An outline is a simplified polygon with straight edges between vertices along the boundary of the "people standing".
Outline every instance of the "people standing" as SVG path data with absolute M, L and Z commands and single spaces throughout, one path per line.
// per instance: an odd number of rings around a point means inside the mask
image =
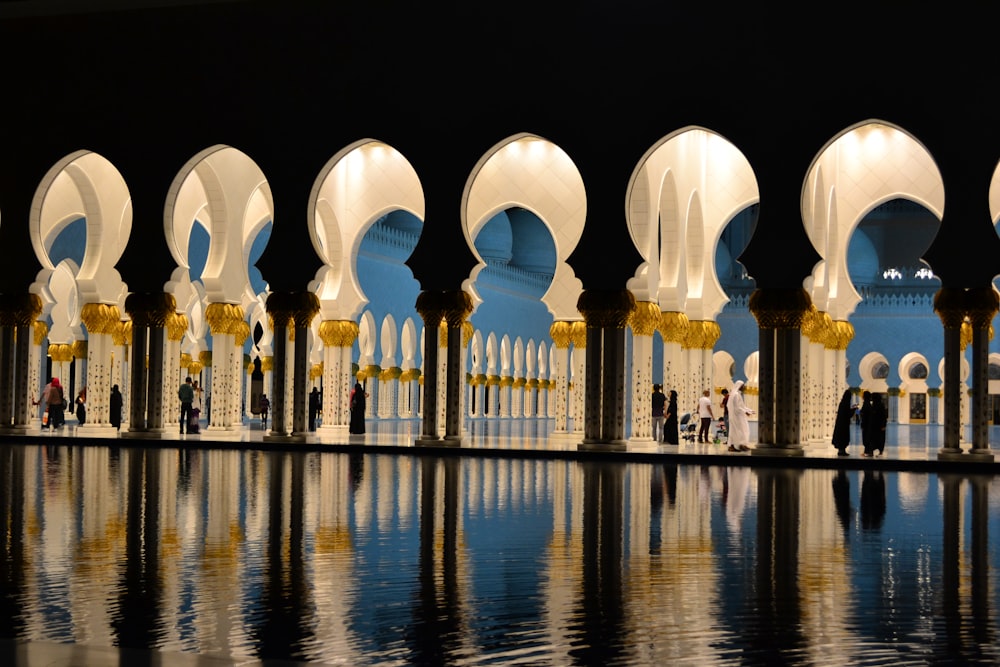
M 178 390 L 178 397 L 180 401 L 180 433 L 182 436 L 185 432 L 185 428 L 190 418 L 194 399 L 195 398 L 194 389 L 192 383 L 192 378 L 188 376 Z
M 700 427 L 698 433 L 697 441 L 706 443 L 710 442 L 710 431 L 711 423 L 714 417 L 712 409 L 712 404 L 710 396 L 710 390 L 706 389 L 698 401 L 697 411 L 700 419 Z
M 663 429 L 665 420 L 665 414 L 666 396 L 662 391 L 662 386 L 658 383 L 653 385 L 652 402 L 652 436 L 653 440 L 658 442 L 664 439 L 664 433 Z
M 870 454 L 867 456 L 872 456 L 877 453 L 880 455 L 884 454 L 885 441 L 888 416 L 885 404 L 882 401 L 880 394 L 872 394 L 871 399 L 871 408 L 868 419 L 869 425 L 869 440 Z
M 735 382 L 731 391 L 729 401 L 730 423 L 728 434 L 729 445 L 728 450 L 732 452 L 745 452 L 750 450 L 749 443 L 749 423 L 748 416 L 755 412 L 745 405 L 743 394 L 744 381 L 740 380 Z
M 112 387 L 109 401 L 110 405 L 110 422 L 116 429 L 120 429 L 122 419 L 123 401 L 123 397 L 117 384 Z
M 258 405 L 261 421 L 261 429 L 266 431 L 267 425 L 268 414 L 270 406 L 270 402 L 265 393 L 260 395 Z
M 670 390 L 667 405 L 665 409 L 664 436 L 663 440 L 666 444 L 679 445 L 678 417 L 677 394 L 676 390 Z
M 349 432 L 352 434 L 365 434 L 365 422 L 366 400 L 368 396 L 360 382 L 357 382 L 354 387 L 350 395 L 350 415 Z
M 53 377 L 43 393 L 43 402 L 47 408 L 48 414 L 48 424 L 53 429 L 62 427 L 65 422 L 65 409 L 66 405 L 63 389 L 58 378 Z
M 728 409 L 729 391 L 726 387 L 721 390 L 722 399 L 721 404 L 723 414 L 720 420 L 722 422 L 724 431 L 728 434 L 729 424 L 729 414 Z
M 203 390 L 199 385 L 198 381 L 194 380 L 192 384 L 194 394 L 194 398 L 192 402 L 191 416 L 189 420 L 189 433 L 200 433 L 200 416 L 202 409 Z
M 309 419 L 308 429 L 311 431 L 315 431 L 318 418 L 321 407 L 321 397 L 318 389 L 314 386 L 310 392 L 308 401 Z
M 851 426 L 854 410 L 851 399 L 851 392 L 848 388 L 843 394 L 837 409 L 832 437 L 832 443 L 837 449 L 839 456 L 848 456 L 847 449 L 850 443 L 850 434 Z
M 75 401 L 75 414 L 80 425 L 86 424 L 86 385 L 79 391 Z
M 862 456 L 867 457 L 872 456 L 872 448 L 870 439 L 871 431 L 870 427 L 871 423 L 872 396 L 871 392 L 866 390 L 862 394 L 862 404 L 860 410 L 860 423 L 863 448 Z

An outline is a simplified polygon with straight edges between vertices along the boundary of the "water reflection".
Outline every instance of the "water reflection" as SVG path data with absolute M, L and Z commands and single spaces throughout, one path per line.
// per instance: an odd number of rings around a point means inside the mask
M 189 653 L 227 659 L 288 659 L 362 665 L 525 663 L 547 665 L 740 664 L 885 664 L 894 662 L 996 664 L 997 554 L 988 539 L 997 526 L 993 477 L 850 471 L 350 454 L 136 448 L 0 446 L 0 540 L 0 622 L 3 638 Z M 17 655 L 0 653 L 0 664 L 18 665 Z

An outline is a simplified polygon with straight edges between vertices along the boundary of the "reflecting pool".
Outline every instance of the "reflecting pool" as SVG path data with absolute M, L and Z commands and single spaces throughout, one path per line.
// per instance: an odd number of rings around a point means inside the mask
M 0 516 L 4 524 L 0 580 L 0 639 L 151 650 L 163 659 L 190 654 L 237 663 L 275 659 L 346 665 L 690 665 L 998 664 L 998 549 L 988 538 L 999 531 L 997 480 L 991 476 L 777 468 L 381 454 L 6 445 L 0 447 Z M 12 651 L 0 663 L 17 664 Z

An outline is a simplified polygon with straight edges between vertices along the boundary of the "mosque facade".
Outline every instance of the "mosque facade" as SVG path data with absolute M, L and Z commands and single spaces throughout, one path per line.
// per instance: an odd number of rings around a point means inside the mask
M 347 395 L 356 380 L 370 392 L 369 419 L 419 419 L 418 444 L 461 444 L 469 419 L 550 420 L 552 437 L 572 439 L 588 450 L 653 446 L 646 398 L 654 381 L 677 390 L 684 406 L 741 378 L 759 417 L 760 454 L 795 455 L 805 443 L 828 441 L 837 399 L 846 389 L 886 394 L 895 421 L 945 425 L 945 456 L 991 456 L 985 432 L 998 410 L 1000 351 L 992 339 L 1000 264 L 1000 196 L 993 149 L 998 133 L 968 90 L 948 80 L 949 105 L 921 116 L 899 91 L 853 91 L 832 99 L 807 87 L 774 85 L 794 72 L 785 60 L 744 73 L 774 103 L 821 106 L 824 114 L 740 114 L 720 112 L 733 59 L 705 53 L 700 74 L 663 109 L 654 103 L 609 108 L 610 90 L 637 90 L 646 76 L 628 63 L 654 60 L 655 40 L 630 40 L 630 53 L 586 44 L 609 24 L 586 11 L 574 16 L 577 37 L 550 38 L 544 53 L 483 50 L 482 15 L 462 17 L 478 29 L 454 32 L 422 17 L 420 25 L 459 52 L 480 53 L 473 83 L 455 60 L 423 52 L 407 59 L 382 51 L 360 54 L 362 15 L 296 8 L 282 18 L 304 30 L 308 22 L 337 19 L 339 40 L 310 40 L 236 64 L 218 55 L 242 43 L 234 37 L 196 52 L 167 38 L 197 18 L 200 31 L 224 24 L 241 36 L 268 19 L 252 11 L 201 7 L 81 17 L 75 24 L 35 18 L 3 24 L 7 61 L 27 44 L 86 29 L 95 38 L 84 63 L 49 52 L 21 65 L 7 87 L 38 104 L 19 108 L 10 123 L 31 129 L 9 138 L 0 154 L 0 239 L 9 259 L 0 270 L 0 371 L 8 388 L 0 399 L 2 428 L 24 433 L 40 426 L 35 402 L 50 374 L 87 387 L 91 418 L 80 435 L 110 435 L 109 390 L 117 383 L 126 393 L 125 437 L 155 438 L 174 422 L 177 387 L 186 375 L 200 376 L 211 398 L 206 436 L 235 440 L 264 392 L 272 399 L 271 439 L 348 439 Z M 246 105 L 241 96 L 251 74 L 277 94 L 278 105 Z M 561 48 L 575 56 L 555 83 L 526 73 L 539 62 L 563 63 Z M 325 398 L 316 435 L 308 431 L 307 394 L 315 385 Z M 400 9 L 379 25 L 399 41 L 413 16 Z M 693 17 L 666 12 L 644 28 L 627 21 L 632 35 Z M 337 82 L 310 97 L 303 87 L 320 74 Z M 519 104 L 496 94 L 515 72 Z M 63 113 L 66 99 L 90 101 L 69 118 Z M 978 140 L 956 143 L 953 135 L 972 126 Z M 401 100 L 426 100 L 428 105 L 397 113 Z M 56 88 L 46 76 L 57 65 L 67 73 Z M 154 15 L 158 30 L 136 29 Z

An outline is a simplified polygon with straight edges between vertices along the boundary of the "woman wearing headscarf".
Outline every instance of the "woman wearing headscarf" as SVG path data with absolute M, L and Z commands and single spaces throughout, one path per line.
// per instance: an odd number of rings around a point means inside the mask
M 675 445 L 679 444 L 678 418 L 677 399 L 678 395 L 676 390 L 670 390 L 665 413 L 663 443 Z
M 367 394 L 360 382 L 357 382 L 354 387 L 350 395 L 350 418 L 349 433 L 354 434 L 365 434 L 365 422 L 366 402 Z
M 750 450 L 749 443 L 749 425 L 748 416 L 754 412 L 745 405 L 743 395 L 744 381 L 737 380 L 730 391 L 728 404 L 729 414 L 729 430 L 728 434 L 729 442 L 728 451 L 733 452 L 745 452 Z
M 851 399 L 851 390 L 845 390 L 838 406 L 835 421 L 832 437 L 832 444 L 837 448 L 839 456 L 848 456 L 847 449 L 850 443 L 850 431 L 854 410 Z

